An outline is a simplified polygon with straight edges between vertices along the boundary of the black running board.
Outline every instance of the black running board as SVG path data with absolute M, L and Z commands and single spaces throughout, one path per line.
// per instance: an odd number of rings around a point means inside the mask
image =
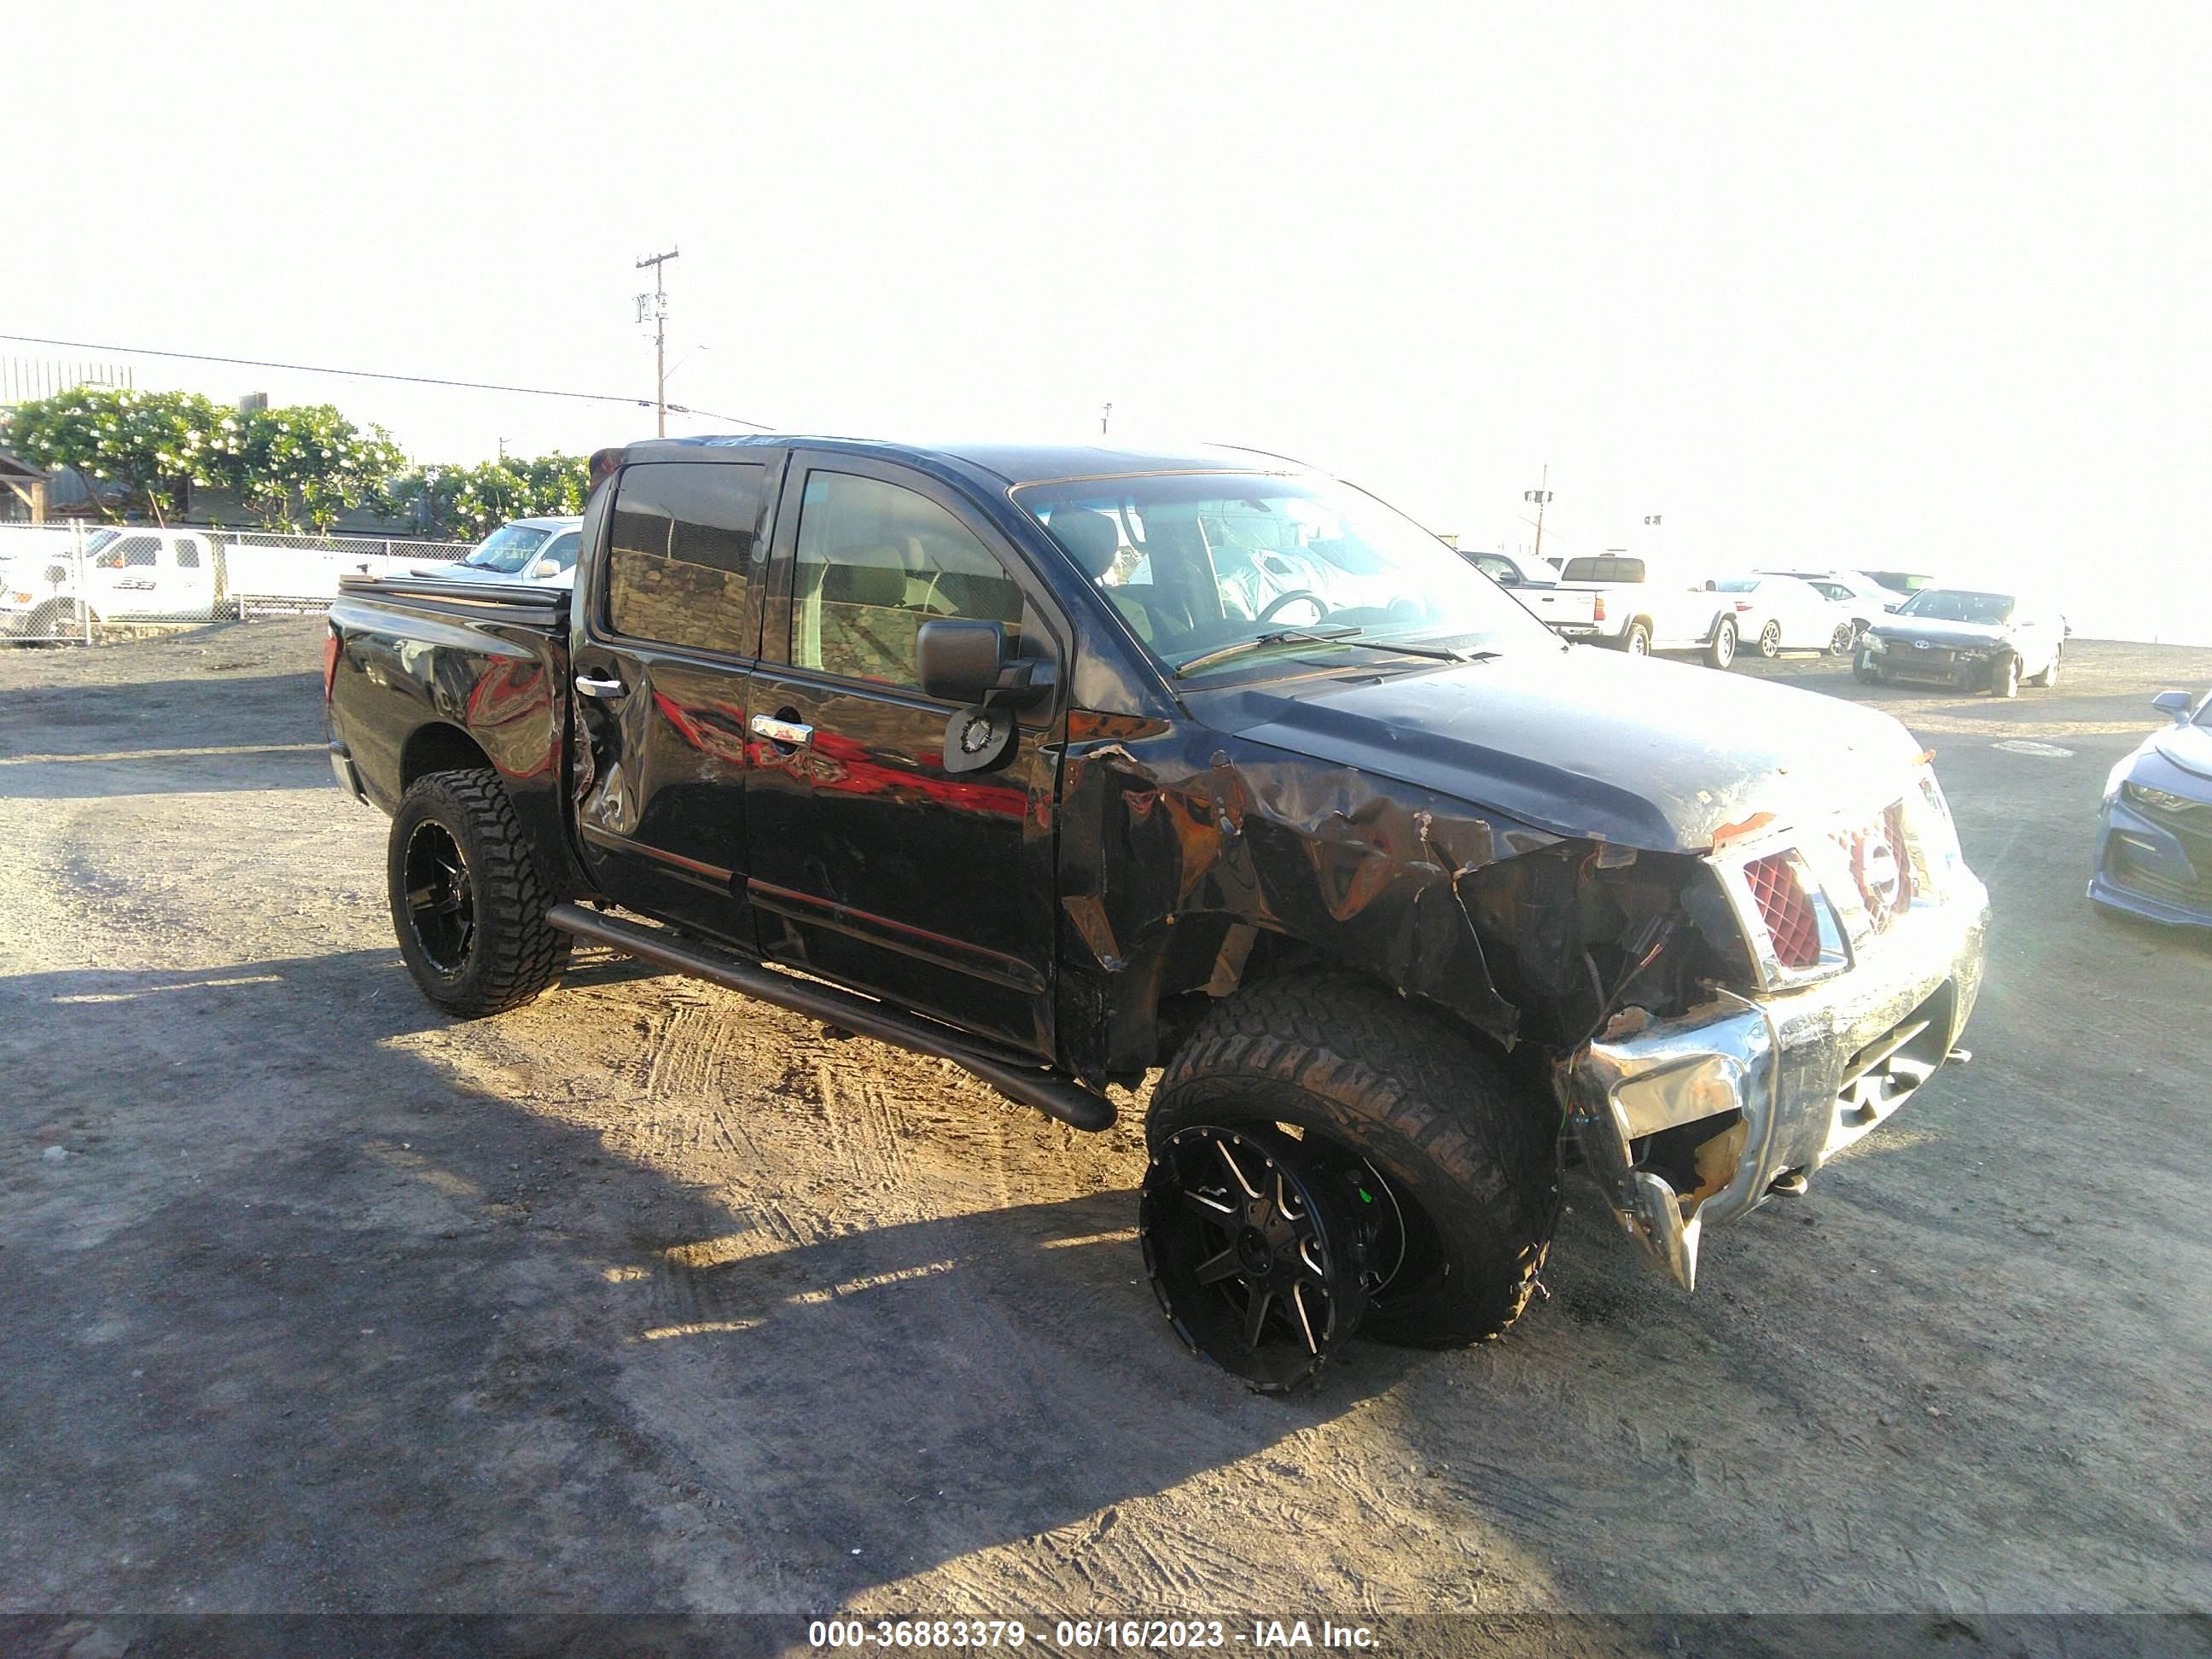
M 704 980 L 818 1020 L 912 1051 L 951 1060 L 1008 1097 L 1087 1133 L 1109 1129 L 1116 1120 L 1116 1108 L 1108 1097 L 1063 1075 L 1030 1067 L 1015 1057 L 990 1054 L 964 1044 L 954 1031 L 873 1000 L 785 973 L 694 940 L 681 940 L 653 928 L 598 914 L 573 902 L 555 905 L 547 919 L 556 928 L 684 975 Z

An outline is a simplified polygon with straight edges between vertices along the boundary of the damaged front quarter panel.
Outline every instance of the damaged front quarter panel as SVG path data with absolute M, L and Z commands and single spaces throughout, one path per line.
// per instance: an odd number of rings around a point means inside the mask
M 1126 1073 L 1156 1063 L 1158 1004 L 1181 994 L 1231 988 L 1256 936 L 1307 949 L 1330 963 L 1363 972 L 1438 1006 L 1509 1048 L 1522 1036 L 1522 1012 L 1505 992 L 1516 969 L 1495 963 L 1459 886 L 1470 875 L 1557 844 L 1557 836 L 1428 791 L 1281 752 L 1188 723 L 1079 713 L 1071 721 L 1062 778 L 1061 888 L 1069 949 L 1061 953 L 1060 1024 L 1079 1069 L 1097 1076 Z

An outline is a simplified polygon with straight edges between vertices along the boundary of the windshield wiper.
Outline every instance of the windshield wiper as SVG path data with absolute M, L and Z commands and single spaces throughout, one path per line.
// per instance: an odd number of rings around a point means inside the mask
M 1355 624 L 1329 629 L 1296 628 L 1277 629 L 1204 653 L 1178 665 L 1174 672 L 1178 678 L 1260 648 L 1282 644 L 1352 641 L 1365 647 L 1439 660 L 1464 663 L 1496 656 L 1494 652 L 1467 652 L 1450 647 L 1414 644 L 1364 636 L 1364 630 Z

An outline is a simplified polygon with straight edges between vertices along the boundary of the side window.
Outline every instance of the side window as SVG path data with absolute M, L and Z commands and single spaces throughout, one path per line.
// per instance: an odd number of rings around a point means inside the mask
M 802 498 L 793 587 L 791 655 L 794 665 L 900 687 L 917 686 L 916 639 L 921 624 L 935 617 L 997 621 L 1018 631 L 1024 613 L 1021 591 L 995 556 L 949 513 L 915 491 L 863 477 L 815 470 L 810 473 Z
M 573 569 L 577 559 L 580 539 L 580 532 L 568 532 L 557 536 L 539 556 L 540 560 L 552 560 L 562 572 Z
M 99 568 L 153 568 L 156 563 L 159 544 L 156 538 L 143 535 L 125 537 L 104 550 L 95 562 Z
M 675 462 L 630 465 L 621 475 L 613 512 L 608 569 L 608 622 L 614 632 L 631 637 L 750 656 L 756 647 L 744 631 L 745 605 L 764 510 L 764 467 L 750 464 Z
M 201 565 L 201 545 L 197 538 L 182 538 L 174 544 L 176 567 L 180 569 L 198 569 Z
M 1495 556 L 1475 555 L 1471 561 L 1483 574 L 1501 583 L 1510 585 L 1517 579 L 1517 573 L 1508 561 Z

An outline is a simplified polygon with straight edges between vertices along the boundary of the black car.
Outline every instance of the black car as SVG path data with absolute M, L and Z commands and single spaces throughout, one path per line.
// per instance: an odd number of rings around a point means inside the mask
M 1872 623 L 1863 636 L 1854 665 L 1855 678 L 1865 684 L 1905 682 L 2014 697 L 2023 683 L 2046 688 L 2057 684 L 2067 627 L 2061 614 L 2046 605 L 2012 592 L 1953 587 L 1922 588 L 1895 612 Z
M 961 1066 L 1005 1095 L 1086 1131 L 1115 1121 L 1109 1085 L 1150 1089 L 1139 1226 L 1144 1260 L 1173 1329 L 1258 1388 L 1296 1387 L 1353 1332 L 1437 1347 L 1483 1339 L 1526 1306 L 1559 1210 L 1563 1135 L 1572 1134 L 1607 1208 L 1686 1289 L 1703 1231 L 1785 1193 L 1904 1103 L 1949 1056 L 1979 988 L 1987 907 L 1917 742 L 1890 717 L 1841 700 L 1565 644 L 1431 534 L 1344 483 L 1235 453 L 988 445 L 940 447 L 782 436 L 641 442 L 597 464 L 574 592 L 445 580 L 346 580 L 331 612 L 325 684 L 333 768 L 346 790 L 392 815 L 386 883 L 401 958 L 430 1001 L 465 1018 L 496 1014 L 548 992 L 579 938 Z

